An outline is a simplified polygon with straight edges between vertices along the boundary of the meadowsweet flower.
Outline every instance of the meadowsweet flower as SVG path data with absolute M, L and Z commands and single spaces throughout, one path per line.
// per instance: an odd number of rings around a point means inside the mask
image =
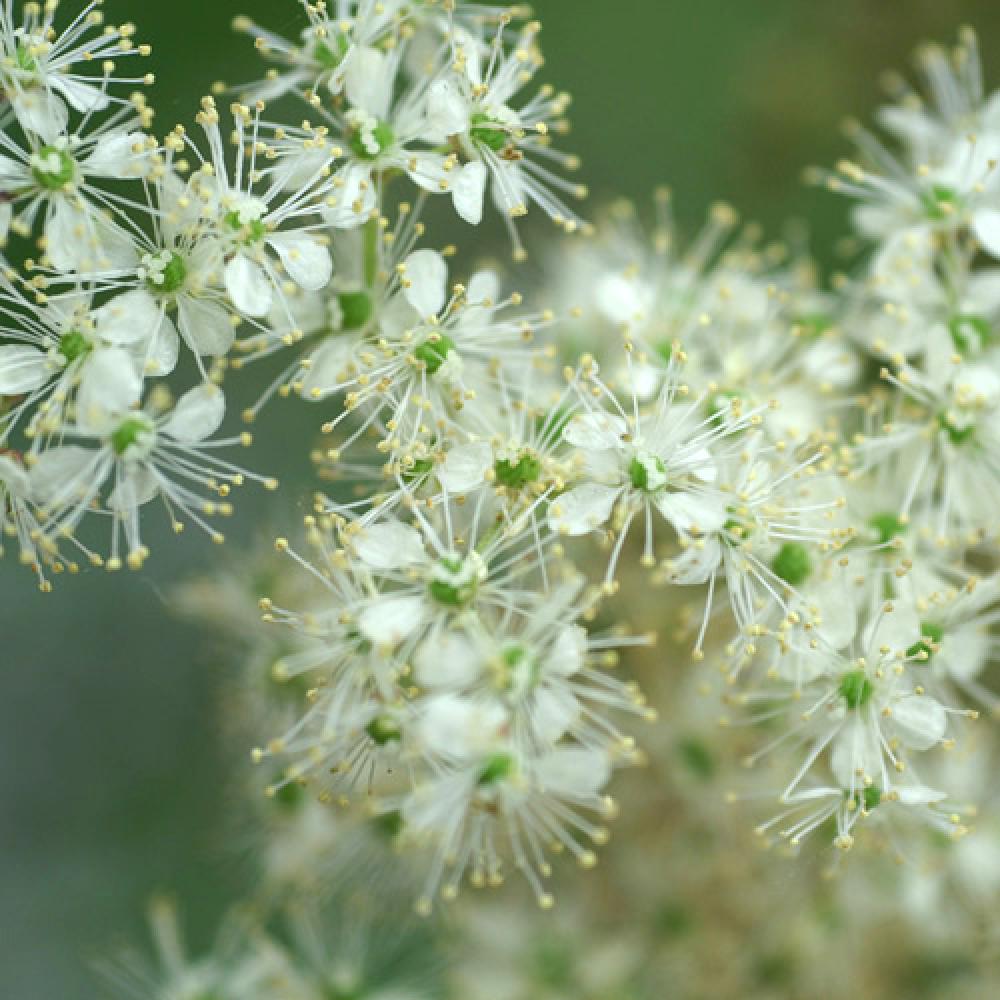
M 562 131 L 569 97 L 546 88 L 517 110 L 510 105 L 543 62 L 535 40 L 540 26 L 535 22 L 522 28 L 508 53 L 503 30 L 498 31 L 489 46 L 468 32 L 456 32 L 454 69 L 434 82 L 428 90 L 427 111 L 429 132 L 452 144 L 463 165 L 457 168 L 450 184 L 455 209 L 464 220 L 475 225 L 481 221 L 487 178 L 492 185 L 494 202 L 505 217 L 518 255 L 524 254 L 512 220 L 525 214 L 533 202 L 565 229 L 573 232 L 583 221 L 562 199 L 561 193 L 580 198 L 587 193 L 582 185 L 565 180 L 549 167 L 549 163 L 568 171 L 577 165 L 576 158 L 551 149 L 551 132 Z
M 52 142 L 66 130 L 71 109 L 85 116 L 106 110 L 112 103 L 126 103 L 114 91 L 124 86 L 150 82 L 147 75 L 129 78 L 115 75 L 115 60 L 136 55 L 149 56 L 149 46 L 134 44 L 132 26 L 105 26 L 100 0 L 93 0 L 82 9 L 64 30 L 55 27 L 58 4 L 28 5 L 24 8 L 21 24 L 16 24 L 11 7 L 0 10 L 0 86 L 23 128 Z M 82 71 L 91 66 L 102 66 L 102 75 Z
M 280 159 L 277 165 L 269 162 L 272 157 L 260 120 L 260 111 L 236 104 L 231 107 L 236 131 L 237 156 L 231 178 L 214 101 L 207 97 L 197 118 L 209 144 L 209 157 L 190 180 L 190 196 L 197 203 L 203 222 L 210 223 L 224 259 L 223 280 L 231 302 L 241 314 L 255 319 L 268 315 L 274 301 L 282 297 L 283 279 L 271 254 L 279 259 L 284 275 L 305 291 L 317 291 L 328 285 L 333 269 L 328 249 L 318 234 L 317 203 L 327 184 L 327 168 L 321 165 L 290 190 L 283 189 Z M 175 135 L 175 145 L 182 141 Z
M 27 234 L 39 228 L 44 232 L 46 257 L 57 271 L 85 273 L 135 263 L 132 241 L 114 217 L 122 215 L 120 200 L 96 182 L 144 178 L 156 168 L 156 142 L 140 130 L 141 123 L 130 108 L 124 108 L 101 124 L 84 132 L 60 135 L 49 141 L 29 133 L 23 146 L 8 135 L 0 135 L 0 189 L 13 214 L 6 223 Z M 7 236 L 6 225 L 0 239 Z
M 145 409 L 136 409 L 142 387 L 128 353 L 111 347 L 100 353 L 90 365 L 77 397 L 75 426 L 65 434 L 70 443 L 61 443 L 33 454 L 30 474 L 32 487 L 46 516 L 46 532 L 54 537 L 72 532 L 94 502 L 100 499 L 112 519 L 111 556 L 106 565 L 113 570 L 121 565 L 120 547 L 124 539 L 129 565 L 140 566 L 149 552 L 141 541 L 140 508 L 158 495 L 162 498 L 176 530 L 182 530 L 185 517 L 204 529 L 215 541 L 222 541 L 222 534 L 208 526 L 205 515 L 229 513 L 230 505 L 224 498 L 250 474 L 214 456 L 212 448 L 236 441 L 207 441 L 223 421 L 225 400 L 221 389 L 211 384 L 191 389 L 172 408 L 154 394 Z

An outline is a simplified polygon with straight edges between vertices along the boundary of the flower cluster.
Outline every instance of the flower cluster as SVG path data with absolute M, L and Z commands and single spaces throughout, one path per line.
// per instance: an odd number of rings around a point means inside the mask
M 305 25 L 292 39 L 238 18 L 269 65 L 262 78 L 204 98 L 193 127 L 154 137 L 150 107 L 117 65 L 149 55 L 128 26 L 104 27 L 97 0 L 61 29 L 55 3 L 0 10 L 0 232 L 13 263 L 0 270 L 0 524 L 40 579 L 88 563 L 139 568 L 148 554 L 142 507 L 159 497 L 175 531 L 192 522 L 217 542 L 233 489 L 248 480 L 278 486 L 220 453 L 253 443 L 248 431 L 221 434 L 232 373 L 264 366 L 264 387 L 242 417 L 252 423 L 275 397 L 299 397 L 320 413 L 313 457 L 330 490 L 316 496 L 301 545 L 277 539 L 305 582 L 261 589 L 259 607 L 276 640 L 254 637 L 249 659 L 298 696 L 261 715 L 255 753 L 269 797 L 285 803 L 313 793 L 291 834 L 322 839 L 325 804 L 362 800 L 401 845 L 427 851 L 418 911 L 457 895 L 460 883 L 499 884 L 512 864 L 547 908 L 552 854 L 567 851 L 591 868 L 617 807 L 606 791 L 613 770 L 643 760 L 625 718 L 657 716 L 634 683 L 610 676 L 624 649 L 649 643 L 611 602 L 639 588 L 656 596 L 655 625 L 722 679 L 725 726 L 747 730 L 746 763 L 769 765 L 748 794 L 772 801 L 759 835 L 796 847 L 815 830 L 846 851 L 866 829 L 899 851 L 918 824 L 954 836 L 967 832 L 972 812 L 941 752 L 959 744 L 980 709 L 999 707 L 988 678 L 997 656 L 1000 409 L 1000 213 L 998 97 L 984 94 L 974 36 L 963 31 L 957 49 L 921 52 L 927 94 L 905 87 L 879 115 L 887 140 L 855 127 L 858 156 L 814 177 L 855 200 L 854 227 L 868 250 L 827 288 L 803 246 L 768 244 L 719 204 L 692 245 L 678 239 L 668 191 L 657 192 L 648 219 L 618 203 L 596 229 L 576 215 L 575 157 L 557 150 L 569 98 L 533 80 L 542 63 L 537 24 L 520 11 L 455 1 L 301 2 Z M 427 220 L 440 205 L 473 228 L 494 210 L 519 262 L 526 256 L 516 220 L 532 210 L 587 238 L 559 248 L 554 281 L 535 280 L 531 307 L 497 267 L 477 267 L 427 240 Z M 273 854 L 274 865 L 295 882 L 294 851 Z M 103 516 L 111 541 L 93 542 L 89 525 Z

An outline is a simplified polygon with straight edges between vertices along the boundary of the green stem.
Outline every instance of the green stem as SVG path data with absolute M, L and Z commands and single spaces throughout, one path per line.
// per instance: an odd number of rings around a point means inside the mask
M 378 219 L 371 219 L 364 225 L 363 238 L 363 256 L 364 278 L 366 288 L 370 290 L 374 288 L 378 270 L 378 246 L 379 228 Z

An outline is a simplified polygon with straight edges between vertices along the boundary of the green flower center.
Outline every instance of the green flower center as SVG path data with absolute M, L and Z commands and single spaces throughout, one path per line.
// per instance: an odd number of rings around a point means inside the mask
M 956 191 L 944 185 L 933 185 L 922 197 L 923 206 L 927 217 L 935 221 L 942 221 L 952 216 L 958 205 L 959 198 Z
M 374 160 L 395 143 L 395 136 L 393 130 L 389 124 L 383 121 L 379 121 L 372 126 L 355 127 L 351 132 L 348 142 L 352 151 L 357 157 L 367 160 Z
M 733 413 L 733 403 L 743 398 L 743 394 L 737 390 L 723 390 L 708 399 L 706 403 L 707 416 L 717 427 Z
M 404 482 L 411 483 L 417 482 L 423 478 L 432 471 L 434 464 L 432 459 L 425 458 L 421 459 L 416 459 L 411 466 L 403 469 L 401 474 Z
M 259 218 L 246 219 L 240 209 L 233 209 L 224 216 L 224 224 L 239 236 L 237 241 L 243 245 L 248 246 L 261 242 L 267 234 L 267 225 Z
M 542 470 L 542 465 L 540 459 L 526 450 L 514 461 L 507 459 L 497 460 L 494 465 L 494 471 L 496 482 L 505 487 L 512 490 L 520 490 L 529 484 L 538 480 Z
M 111 436 L 111 442 L 114 452 L 119 456 L 123 456 L 127 451 L 138 443 L 140 443 L 152 433 L 153 429 L 149 422 L 140 418 L 129 418 L 122 422 L 113 432 Z
M 480 572 L 471 559 L 464 559 L 457 557 L 444 557 L 438 562 L 428 586 L 430 595 L 439 603 L 448 607 L 460 608 L 466 606 L 475 598 L 480 580 Z
M 85 335 L 78 331 L 69 331 L 60 337 L 58 348 L 59 353 L 65 358 L 67 363 L 71 363 L 88 354 L 92 349 L 92 345 Z
M 334 70 L 338 68 L 349 50 L 349 41 L 344 35 L 338 35 L 334 40 L 319 40 L 314 47 L 312 53 L 314 60 L 325 70 Z
M 937 416 L 937 424 L 953 445 L 959 446 L 965 444 L 974 437 L 976 429 L 975 423 L 961 424 L 956 422 L 954 415 L 942 410 Z
M 275 789 L 271 800 L 284 811 L 293 812 L 301 806 L 305 796 L 305 789 L 298 781 L 286 781 Z
M 880 805 L 882 795 L 881 790 L 878 786 L 872 784 L 864 788 L 862 792 L 859 801 L 859 797 L 856 793 L 851 800 L 856 808 L 862 806 L 865 812 L 871 812 Z
M 417 360 L 423 363 L 428 374 L 433 375 L 437 373 L 445 363 L 449 354 L 455 347 L 454 341 L 445 334 L 434 334 L 415 349 L 414 356 Z
M 501 673 L 499 679 L 499 685 L 502 690 L 514 694 L 522 694 L 533 689 L 540 678 L 540 666 L 536 658 L 531 655 L 528 648 L 519 644 L 513 644 L 504 648 L 500 655 Z
M 28 47 L 23 44 L 18 44 L 15 54 L 15 58 L 18 69 L 26 73 L 33 74 L 37 73 L 39 69 L 39 63 Z
M 481 787 L 493 785 L 510 777 L 515 769 L 515 761 L 512 755 L 508 753 L 498 753 L 491 755 L 486 761 L 479 772 L 478 783 Z
M 907 650 L 907 657 L 914 657 L 922 653 L 926 654 L 923 662 L 929 660 L 934 654 L 934 646 L 940 644 L 944 634 L 944 630 L 942 626 L 932 623 L 921 623 L 921 639 Z
M 952 317 L 948 323 L 949 332 L 953 343 L 957 351 L 964 355 L 980 351 L 993 340 L 992 329 L 988 321 L 981 317 L 974 315 L 965 314 Z
M 53 146 L 45 146 L 36 154 L 31 157 L 31 173 L 36 182 L 43 188 L 50 191 L 60 191 L 67 187 L 74 179 L 76 171 L 76 164 L 74 159 L 66 150 Z
M 781 547 L 772 562 L 772 569 L 778 577 L 793 587 L 800 585 L 808 578 L 812 571 L 812 564 L 810 554 L 806 546 L 798 542 L 786 542 Z
M 686 738 L 679 741 L 677 745 L 677 751 L 682 761 L 692 775 L 702 781 L 710 781 L 716 773 L 716 761 L 712 752 L 705 743 L 695 738 Z
M 187 277 L 188 269 L 184 258 L 175 252 L 164 252 L 159 258 L 152 260 L 148 268 L 148 275 L 146 279 L 147 287 L 154 293 L 168 295 L 177 292 L 183 285 Z
M 650 452 L 642 451 L 633 456 L 630 462 L 628 471 L 632 486 L 636 489 L 648 492 L 654 492 L 666 485 L 667 478 L 665 464 L 660 457 Z
M 827 314 L 821 313 L 803 315 L 797 318 L 794 325 L 798 329 L 799 335 L 808 341 L 814 341 L 833 326 L 833 318 Z
M 371 720 L 365 730 L 368 735 L 378 746 L 383 747 L 392 742 L 398 742 L 401 738 L 401 728 L 396 720 L 386 715 L 380 715 Z
M 473 140 L 481 143 L 495 152 L 500 152 L 509 142 L 510 136 L 501 123 L 492 118 L 488 114 L 481 112 L 476 112 L 471 117 L 470 135 Z
M 847 673 L 842 676 L 838 689 L 840 694 L 844 699 L 849 709 L 857 710 L 869 701 L 874 691 L 873 686 L 863 670 L 858 669 Z
M 889 544 L 897 537 L 903 534 L 906 529 L 905 523 L 895 514 L 887 512 L 874 515 L 869 520 L 869 527 L 874 531 L 878 544 L 883 546 Z
M 374 311 L 374 304 L 370 295 L 366 291 L 342 292 L 337 299 L 341 312 L 341 324 L 343 330 L 359 330 L 366 326 L 371 319 Z

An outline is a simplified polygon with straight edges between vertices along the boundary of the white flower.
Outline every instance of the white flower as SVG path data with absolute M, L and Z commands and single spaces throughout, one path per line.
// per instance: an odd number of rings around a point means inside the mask
M 267 316 L 276 300 L 283 300 L 283 280 L 276 263 L 294 284 L 306 291 L 318 291 L 328 286 L 333 270 L 332 259 L 322 237 L 318 233 L 318 203 L 328 185 L 328 171 L 324 163 L 309 171 L 292 190 L 283 190 L 272 181 L 284 168 L 284 155 L 275 155 L 276 163 L 269 163 L 259 114 L 237 104 L 232 107 L 239 147 L 248 142 L 262 147 L 247 163 L 241 154 L 231 172 L 225 152 L 214 102 L 206 98 L 197 119 L 208 141 L 210 155 L 203 170 L 192 177 L 189 195 L 199 207 L 204 224 L 210 224 L 224 262 L 222 273 L 225 289 L 235 309 L 254 320 Z
M 429 136 L 452 143 L 464 165 L 450 168 L 445 190 L 450 190 L 456 211 L 467 223 L 478 224 L 483 216 L 483 201 L 488 177 L 492 185 L 494 202 L 504 215 L 519 255 L 524 252 L 511 220 L 527 213 L 530 203 L 536 203 L 556 222 L 570 232 L 582 225 L 579 216 L 567 206 L 561 194 L 583 197 L 586 189 L 561 177 L 546 166 L 549 162 L 568 170 L 577 166 L 575 157 L 559 153 L 549 146 L 549 131 L 559 128 L 568 103 L 568 96 L 544 91 L 516 111 L 510 104 L 543 62 L 535 41 L 537 26 L 529 25 L 522 30 L 508 53 L 502 33 L 497 35 L 492 46 L 487 47 L 466 31 L 456 31 L 455 71 L 439 78 L 428 88 L 426 120 Z
M 93 15 L 99 4 L 92 2 L 63 30 L 56 29 L 54 22 L 57 9 L 54 5 L 25 8 L 21 25 L 15 24 L 10 7 L 0 10 L 0 86 L 13 107 L 21 126 L 51 142 L 67 129 L 70 108 L 83 115 L 106 110 L 112 102 L 125 104 L 126 94 L 116 95 L 114 90 L 146 81 L 146 77 L 122 77 L 109 70 L 116 60 L 129 56 L 150 54 L 148 47 L 134 44 L 129 30 L 110 26 L 98 28 L 103 22 Z M 103 74 L 97 75 L 81 71 L 99 66 L 103 67 Z

